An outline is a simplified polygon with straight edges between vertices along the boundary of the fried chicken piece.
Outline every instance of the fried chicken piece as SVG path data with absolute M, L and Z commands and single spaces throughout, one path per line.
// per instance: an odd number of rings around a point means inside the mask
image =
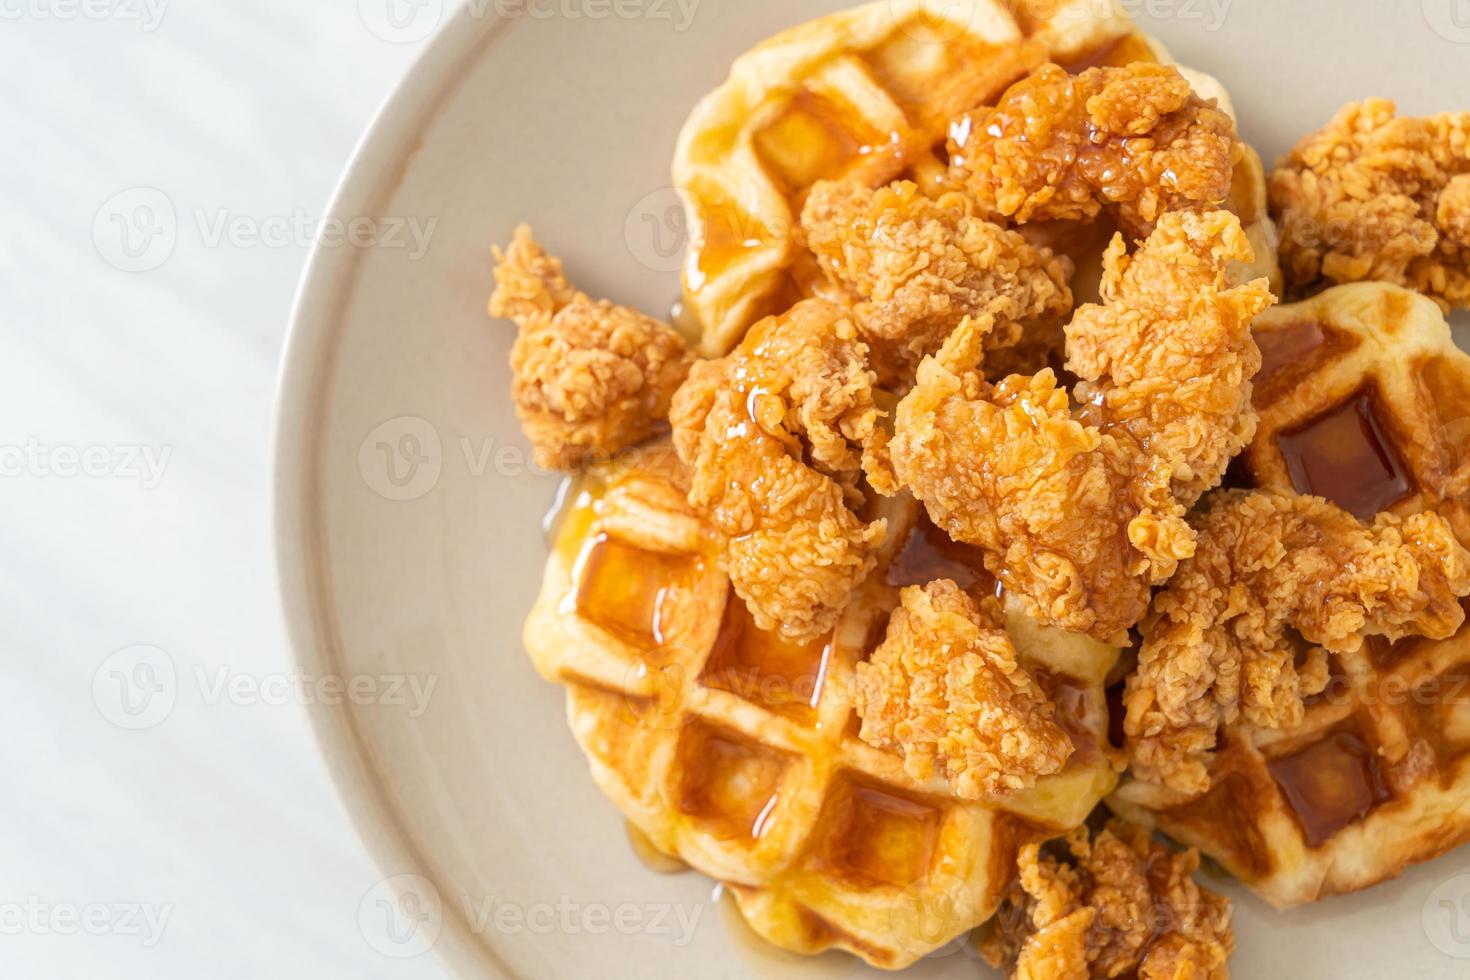
M 1305 699 L 1323 691 L 1329 680 L 1328 655 L 1354 652 L 1374 634 L 1393 641 L 1415 634 L 1441 640 L 1457 633 L 1466 616 L 1458 599 L 1470 594 L 1470 557 L 1443 518 L 1429 512 L 1402 519 L 1384 513 L 1370 527 L 1324 499 L 1277 493 L 1229 491 L 1214 495 L 1198 518 L 1198 549 L 1157 599 L 1144 625 L 1137 672 L 1127 680 L 1125 729 L 1135 776 L 1191 795 L 1209 787 L 1206 765 L 1220 727 L 1242 717 L 1253 726 L 1276 729 L 1301 723 Z M 1292 631 L 1311 646 L 1301 650 Z
M 673 394 L 683 382 L 694 359 L 682 338 L 670 327 L 633 310 L 593 300 L 567 283 L 560 261 L 548 255 L 523 224 L 507 250 L 495 249 L 497 288 L 490 302 L 490 314 L 515 321 L 520 331 L 512 349 L 513 395 L 517 412 L 542 468 L 577 470 L 648 439 L 664 426 Z
M 1051 370 L 989 384 L 979 370 L 989 319 L 965 321 L 937 356 L 921 364 L 917 387 L 899 404 L 891 453 L 895 481 L 912 491 L 951 538 L 984 549 L 989 570 L 1043 623 L 1119 646 L 1146 611 L 1151 587 L 1167 580 L 1195 546 L 1184 512 L 1204 487 L 1219 483 L 1229 460 L 1252 431 L 1249 384 L 1261 358 L 1248 329 L 1251 319 L 1273 301 L 1264 280 L 1225 290 L 1227 263 L 1251 254 L 1237 219 L 1226 211 L 1206 214 L 1170 213 L 1131 260 L 1116 240 L 1105 271 L 1106 305 L 1080 309 L 1067 339 L 1090 402 L 1076 411 Z
M 991 334 L 991 348 L 1016 346 L 1030 330 L 1058 332 L 1062 319 L 1072 311 L 1071 260 L 1030 244 L 1019 234 L 973 215 L 973 206 L 963 194 L 952 193 L 934 201 L 922 194 L 914 183 L 902 181 L 876 191 L 852 182 L 822 182 L 811 191 L 802 218 L 803 237 L 828 277 L 855 299 L 854 316 L 882 385 L 902 392 L 911 387 L 919 361 L 935 352 L 964 317 L 991 314 L 1009 329 Z
M 1044 855 L 1039 844 L 1026 845 L 1019 854 L 1019 875 L 981 948 L 987 961 L 1016 980 L 1083 980 L 1128 976 L 1148 980 L 1228 980 L 1228 959 L 1235 949 L 1231 902 L 1199 886 L 1192 878 L 1201 863 L 1197 850 L 1174 854 L 1155 842 L 1148 831 L 1115 819 L 1090 842 L 1085 828 L 1079 828 L 1066 841 L 1070 862 Z
M 1165 212 L 1214 208 L 1229 197 L 1234 167 L 1240 149 L 1233 120 L 1213 102 L 1199 99 L 1176 67 L 1137 62 L 1126 67 L 1093 68 L 1075 76 L 1055 65 L 1045 65 L 1004 93 L 995 107 L 977 109 L 951 126 L 951 174 L 977 202 L 980 215 L 1022 222 L 1093 219 L 1107 208 L 1132 235 L 1145 236 Z
M 1050 369 L 1034 376 L 1011 376 L 992 387 L 980 372 L 983 336 L 992 321 L 966 320 L 937 355 L 920 365 L 917 388 L 899 404 L 891 453 L 897 480 L 925 504 L 932 519 L 956 540 L 985 549 L 987 567 L 1042 623 L 1121 644 L 1124 632 L 1143 615 L 1149 598 L 1148 559 L 1129 545 L 1128 522 L 1149 511 L 1148 494 L 1135 493 L 1132 486 L 1137 448 L 1074 420 L 1067 395 Z M 1171 507 L 1152 515 L 1161 526 L 1172 520 L 1180 530 L 1179 548 L 1188 544 L 1182 510 Z M 1167 498 L 1167 480 L 1160 481 Z
M 875 565 L 874 553 L 886 534 L 886 522 L 863 523 L 848 505 L 857 501 L 864 452 L 879 450 L 885 438 L 873 400 L 874 375 L 866 366 L 866 350 L 846 309 L 824 300 L 809 300 L 753 326 L 739 349 L 720 361 L 699 362 L 674 398 L 671 416 L 677 453 L 691 471 L 690 504 L 704 513 L 727 538 L 726 565 L 736 593 L 746 602 L 758 627 L 802 643 L 830 633 L 856 586 Z
M 1337 283 L 1377 280 L 1402 285 L 1429 295 L 1445 309 L 1470 306 L 1470 112 L 1450 113 L 1424 119 L 1395 118 L 1396 106 L 1392 101 L 1374 99 L 1345 106 L 1324 129 L 1303 139 L 1278 165 L 1270 181 L 1271 202 L 1282 228 L 1281 257 L 1288 282 L 1306 288 L 1324 280 Z
M 1250 331 L 1254 318 L 1276 302 L 1265 280 L 1227 290 L 1229 264 L 1250 259 L 1252 248 L 1237 218 L 1224 211 L 1205 215 L 1183 214 L 1161 224 L 1135 256 L 1128 256 L 1121 236 L 1114 239 L 1104 258 L 1103 306 L 1084 306 L 1066 328 L 1068 368 L 1082 380 L 1074 394 L 1087 407 L 1082 418 L 1106 431 L 1116 426 L 1126 430 L 1145 452 L 1168 462 L 1174 495 L 1186 509 L 1221 481 L 1229 464 L 1254 438 L 1258 420 L 1252 406 L 1253 380 L 1263 359 Z
M 992 596 L 980 605 L 951 580 L 941 580 L 904 589 L 883 641 L 867 663 L 857 665 L 856 708 L 862 720 L 861 739 L 877 747 L 902 751 L 906 773 L 918 780 L 929 780 L 939 768 L 962 799 L 981 799 L 988 795 L 1005 795 L 1034 786 L 1038 777 L 1060 772 L 1073 750 L 1072 742 L 1055 720 L 1056 706 L 1019 662 L 996 600 Z

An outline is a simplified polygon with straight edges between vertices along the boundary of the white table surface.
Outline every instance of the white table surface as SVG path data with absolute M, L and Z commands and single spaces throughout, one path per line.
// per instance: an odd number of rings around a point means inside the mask
M 277 360 L 310 233 L 361 130 L 416 52 L 435 13 L 455 0 L 0 0 L 0 309 L 6 340 L 0 365 L 0 694 L 0 766 L 10 793 L 0 812 L 0 977 L 268 978 L 443 977 L 433 958 L 389 960 L 375 952 L 358 927 L 358 908 L 380 878 L 351 829 L 318 756 L 301 695 L 280 689 L 293 671 L 275 596 L 270 525 L 269 451 Z M 138 697 L 171 669 L 175 681 L 140 714 Z M 411 17 L 400 31 L 384 30 L 383 6 L 394 2 Z M 173 215 L 175 234 L 144 241 L 138 229 Z M 128 232 L 136 254 L 126 253 L 117 218 L 138 222 Z
M 275 592 L 270 524 L 269 452 L 278 357 L 309 237 L 286 227 L 319 216 L 360 134 L 419 46 L 387 41 L 368 30 L 356 0 L 4 0 L 0 23 L 0 315 L 5 337 L 0 373 L 0 769 L 8 789 L 0 813 L 0 975 L 9 978 L 432 978 L 446 975 L 432 957 L 396 962 L 374 952 L 357 928 L 359 904 L 380 878 L 351 828 L 320 760 L 300 697 L 276 689 L 292 668 Z M 174 710 L 148 730 L 118 728 L 118 652 L 143 644 L 165 652 L 178 680 Z M 153 197 L 115 196 L 141 186 L 163 192 L 177 219 L 176 246 L 156 270 L 125 272 L 112 215 Z M 127 463 L 145 449 L 166 462 L 159 480 Z M 69 477 L 68 449 L 91 463 Z

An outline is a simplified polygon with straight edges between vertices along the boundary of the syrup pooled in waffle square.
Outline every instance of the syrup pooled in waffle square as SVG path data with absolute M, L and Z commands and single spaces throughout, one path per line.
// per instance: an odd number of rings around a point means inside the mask
M 1109 801 L 1121 814 L 1159 828 L 1213 857 L 1269 902 L 1284 907 L 1369 887 L 1470 839 L 1470 630 L 1469 626 L 1450 640 L 1408 639 L 1393 645 L 1374 637 L 1357 653 L 1334 657 L 1332 682 L 1309 703 L 1301 725 L 1267 732 L 1239 722 L 1223 731 L 1205 795 L 1185 801 L 1149 784 L 1128 783 Z M 1402 517 L 1430 509 L 1446 517 L 1462 542 L 1470 542 L 1470 357 L 1456 348 L 1443 315 L 1431 300 L 1392 285 L 1366 283 L 1333 288 L 1306 302 L 1275 308 L 1256 320 L 1255 333 L 1265 359 L 1254 393 L 1262 424 L 1244 462 L 1251 484 L 1325 497 L 1366 521 L 1386 510 Z
M 906 775 L 901 758 L 860 742 L 854 702 L 856 666 L 881 640 L 901 587 L 947 577 L 981 592 L 995 587 L 976 554 L 949 541 L 908 497 L 880 503 L 891 531 L 879 564 L 829 637 L 798 646 L 758 630 L 719 567 L 719 539 L 687 506 L 679 462 L 668 448 L 650 447 L 579 480 L 546 571 L 543 591 L 526 626 L 526 643 L 542 675 L 568 687 L 568 719 L 600 786 L 653 847 L 728 885 L 749 925 L 772 943 L 804 954 L 840 947 L 884 968 L 901 968 L 973 929 L 991 916 L 1013 880 L 1018 849 L 1076 828 L 1117 782 L 1103 690 L 1118 651 L 1089 640 L 1054 633 L 1010 616 L 1020 659 L 1057 706 L 1057 720 L 1076 746 L 1067 768 L 1025 792 L 975 801 L 958 798 L 942 776 L 920 783 Z
M 800 25 L 767 41 L 736 61 L 728 81 L 699 104 L 686 125 L 676 152 L 672 176 L 684 199 L 690 246 L 684 272 L 684 324 L 705 356 L 721 357 L 737 344 L 751 324 L 812 295 L 822 275 L 793 234 L 808 194 L 818 181 L 842 179 L 876 187 L 904 178 L 935 194 L 947 189 L 951 125 L 962 113 L 993 102 L 1010 86 L 1049 61 L 1073 71 L 1141 62 L 1174 63 L 1162 46 L 1135 29 L 1119 0 L 882 0 Z M 1243 277 L 1278 274 L 1266 205 L 1264 172 L 1254 152 L 1244 147 L 1229 205 L 1242 218 L 1261 264 Z M 1079 302 L 1094 301 L 1101 255 L 1114 230 L 1110 221 L 1033 228 L 1040 240 L 1075 258 L 1080 272 L 1074 288 Z M 1183 70 L 1198 94 L 1231 110 L 1223 87 L 1210 76 Z

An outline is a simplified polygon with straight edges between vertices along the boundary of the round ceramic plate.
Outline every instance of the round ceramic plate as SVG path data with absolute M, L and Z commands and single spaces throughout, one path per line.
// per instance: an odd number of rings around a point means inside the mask
M 701 876 L 656 874 L 633 854 L 617 811 L 596 790 L 563 719 L 563 694 L 537 678 L 520 644 L 520 625 L 538 589 L 546 548 L 540 522 L 555 498 L 558 479 L 534 471 L 511 410 L 506 358 L 513 330 L 483 312 L 492 285 L 490 248 L 526 219 L 586 291 L 662 314 L 677 296 L 681 225 L 667 176 L 677 133 L 694 102 L 721 81 L 732 58 L 777 30 L 847 5 L 840 0 L 550 0 L 522 5 L 472 0 L 439 33 L 363 142 L 331 213 L 368 231 L 372 247 L 321 246 L 310 263 L 294 320 L 282 387 L 277 490 L 283 592 L 303 671 L 352 681 L 338 704 L 317 708 L 316 724 L 348 805 L 385 875 L 359 909 L 365 939 L 390 959 L 438 954 L 461 976 L 858 976 L 868 969 L 839 953 L 808 961 L 762 948 Z M 1470 9 L 1464 0 L 1298 0 L 1143 0 L 1129 5 L 1182 62 L 1217 75 L 1231 90 L 1246 135 L 1269 161 L 1349 99 L 1386 94 L 1415 114 L 1461 107 L 1470 41 Z M 1468 849 L 1367 893 L 1280 915 L 1238 890 L 1238 977 L 1465 977 L 1470 965 L 1470 870 Z M 958 944 L 914 968 L 920 977 L 985 976 L 971 950 Z M 379 3 L 362 0 L 369 27 L 406 39 L 425 24 L 370 15 Z

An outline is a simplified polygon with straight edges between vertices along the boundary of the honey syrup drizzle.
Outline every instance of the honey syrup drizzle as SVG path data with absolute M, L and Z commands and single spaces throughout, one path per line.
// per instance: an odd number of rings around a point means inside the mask
M 1070 74 L 1080 74 L 1088 69 L 1100 67 L 1122 67 L 1139 62 L 1157 63 L 1157 58 L 1149 42 L 1137 32 L 1129 32 L 1111 42 L 1075 58 L 1058 62 Z
M 1271 760 L 1267 767 L 1297 819 L 1309 847 L 1319 848 L 1346 827 L 1358 822 L 1391 798 L 1378 756 L 1362 737 L 1352 731 L 1342 730 L 1294 754 Z
M 704 671 L 703 682 L 709 686 L 725 690 L 772 710 L 810 720 L 820 702 L 836 644 L 832 636 L 804 644 L 791 643 L 758 628 L 744 602 L 732 592 L 728 599 L 720 630 Z
M 1258 393 L 1270 389 L 1274 381 L 1293 369 L 1307 365 L 1326 344 L 1327 338 L 1321 324 L 1314 320 L 1308 319 L 1270 330 L 1256 332 L 1255 339 L 1262 354 L 1262 367 L 1254 379 Z
M 939 579 L 952 579 L 960 588 L 988 594 L 996 589 L 996 582 L 984 565 L 984 554 L 981 549 L 955 542 L 925 515 L 921 516 L 884 572 L 884 581 L 892 587 L 922 586 Z
M 1376 391 L 1370 387 L 1361 390 L 1336 407 L 1297 428 L 1277 434 L 1276 442 L 1296 491 L 1324 497 L 1365 521 L 1371 521 L 1381 512 L 1408 498 L 1415 491 L 1411 474 L 1399 456 L 1383 420 Z
M 542 519 L 542 528 L 551 549 L 567 566 L 574 566 L 598 514 L 602 498 L 606 491 L 605 482 L 589 474 L 582 476 L 567 476 L 559 486 L 553 503 Z
M 564 601 L 563 612 L 576 614 L 636 646 L 659 649 L 667 644 L 664 623 L 670 606 L 684 584 L 685 572 L 682 561 L 626 545 L 605 534 L 595 534 L 586 541 L 573 566 L 574 588 Z M 659 582 L 652 591 L 638 587 L 648 581 Z
M 630 821 L 625 821 L 625 827 L 631 848 L 634 854 L 644 866 L 655 873 L 667 875 L 690 871 L 689 865 L 678 858 L 666 853 L 655 845 L 647 834 Z
M 699 562 L 694 557 L 670 555 L 629 544 L 605 532 L 594 532 L 608 487 L 604 480 L 593 474 L 565 480 L 542 525 L 553 538 L 553 550 L 564 565 L 570 568 L 571 587 L 558 607 L 563 615 L 577 615 L 651 655 L 664 653 L 670 642 L 669 617 L 698 574 Z
M 761 977 L 780 977 L 800 975 L 811 980 L 837 980 L 851 975 L 852 963 L 846 958 L 830 956 L 812 958 L 784 950 L 763 938 L 748 923 L 740 909 L 736 895 L 736 887 L 716 881 L 710 895 L 710 902 L 715 908 L 726 945 L 746 964 L 750 975 Z
M 703 831 L 718 839 L 758 841 L 769 829 L 781 800 L 782 783 L 791 761 L 787 755 L 748 740 L 745 736 L 697 725 L 686 731 L 679 752 L 683 776 L 678 802 L 680 812 L 697 821 Z
M 945 815 L 941 807 L 903 795 L 860 776 L 844 775 L 828 799 L 821 820 L 822 848 L 814 857 L 818 866 L 854 882 L 906 888 L 929 873 L 938 849 Z
M 562 530 L 571 513 L 581 506 L 586 506 L 591 501 L 583 501 L 581 488 L 582 478 L 577 476 L 566 476 L 559 483 L 552 504 L 543 517 L 542 522 L 542 531 L 549 546 L 555 549 Z
M 901 75 L 885 68 L 883 46 L 861 54 L 870 73 L 894 98 L 908 121 L 908 128 L 878 131 L 857 111 L 801 87 L 763 128 L 751 136 L 755 152 L 799 212 L 806 191 L 819 180 L 848 176 L 875 185 L 903 176 L 912 163 L 938 148 L 941 166 L 949 121 L 977 106 L 989 104 L 1045 60 L 1045 54 L 1036 40 L 1004 47 L 977 44 L 967 38 L 943 38 L 951 74 L 938 78 L 939 90 L 907 91 Z M 781 247 L 791 234 L 791 228 L 769 229 L 708 182 L 684 190 L 698 212 L 683 275 L 686 297 L 697 297 L 734 264 L 766 248 Z M 1158 61 L 1148 41 L 1133 31 L 1061 64 L 1074 75 L 1094 66 L 1123 66 L 1136 61 Z M 705 137 L 704 155 L 733 151 L 740 127 L 727 126 Z M 920 40 L 911 23 L 897 40 L 900 55 Z M 926 107 L 936 99 L 950 110 L 938 119 Z

